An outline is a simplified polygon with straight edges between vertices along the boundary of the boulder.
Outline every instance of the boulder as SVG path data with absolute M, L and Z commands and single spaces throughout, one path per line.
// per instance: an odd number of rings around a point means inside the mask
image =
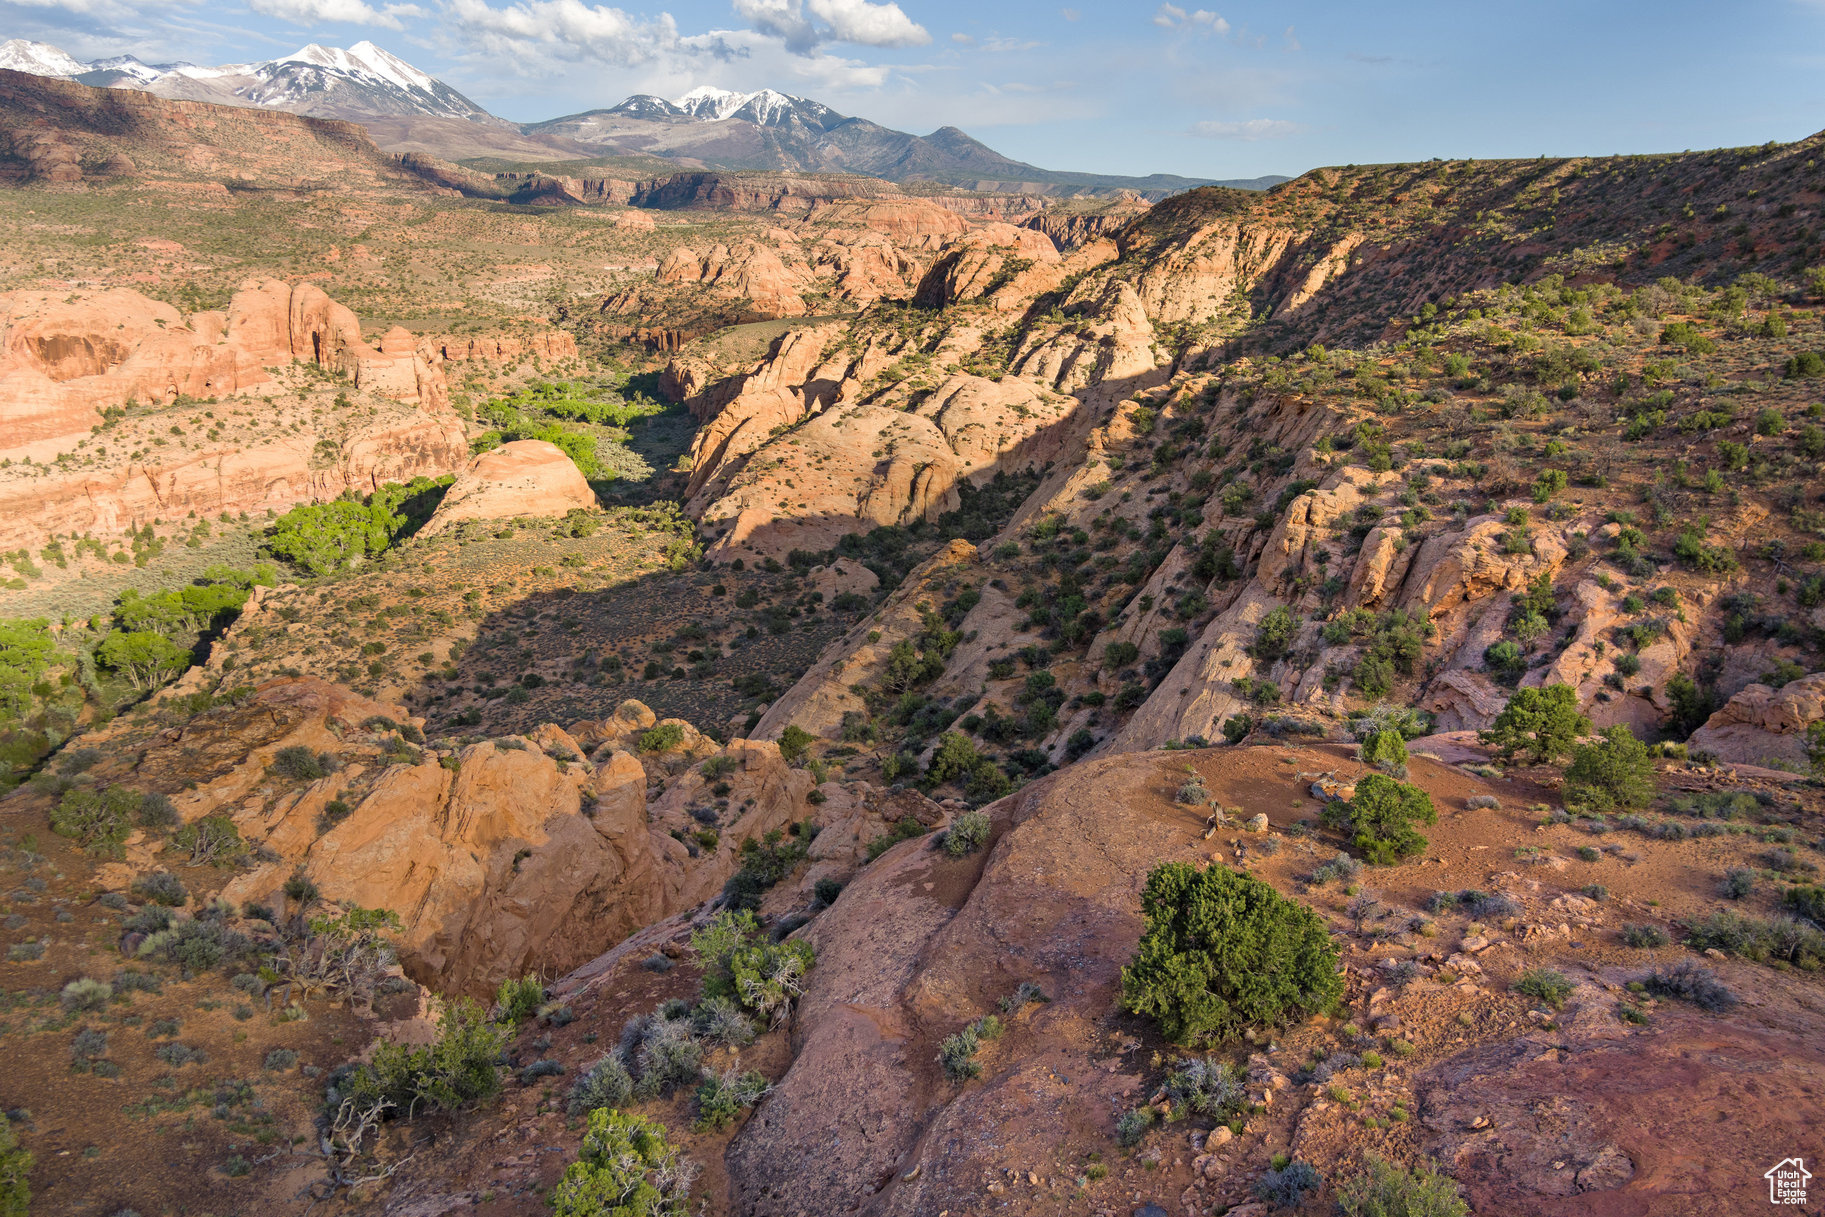
M 420 535 L 433 536 L 464 520 L 563 516 L 573 509 L 595 510 L 598 505 L 594 492 L 570 458 L 558 446 L 542 440 L 518 440 L 474 457 L 452 486 Z
M 1690 748 L 1712 753 L 1722 760 L 1773 767 L 1805 766 L 1809 763 L 1807 730 L 1825 717 L 1825 673 L 1814 673 L 1776 688 L 1760 683 L 1749 684 L 1712 715 L 1688 740 Z
M 1510 694 L 1483 673 L 1462 669 L 1453 669 L 1440 674 L 1427 690 L 1421 704 L 1434 718 L 1436 729 L 1442 733 L 1487 729 L 1506 705 Z

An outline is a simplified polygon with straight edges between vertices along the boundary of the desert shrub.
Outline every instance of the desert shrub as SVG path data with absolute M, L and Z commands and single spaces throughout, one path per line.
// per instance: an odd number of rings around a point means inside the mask
M 789 763 L 794 763 L 805 757 L 817 737 L 795 724 L 789 724 L 784 730 L 779 738 L 778 743 L 782 757 Z
M 633 1081 L 626 1068 L 617 1056 L 611 1055 L 602 1058 L 573 1083 L 567 1098 L 567 1109 L 571 1115 L 580 1115 L 598 1108 L 618 1108 L 627 1102 L 633 1092 Z
M 1626 945 L 1638 949 L 1655 949 L 1667 945 L 1670 940 L 1669 936 L 1663 928 L 1651 923 L 1625 923 L 1621 928 L 1621 935 Z
M 70 1053 L 72 1065 L 80 1067 L 87 1067 L 106 1056 L 108 1049 L 108 1034 L 96 1028 L 82 1028 L 71 1038 Z
M 1360 760 L 1386 772 L 1404 774 L 1408 755 L 1404 740 L 1398 731 L 1383 731 L 1370 736 L 1360 745 Z
M 1123 1007 L 1158 1019 L 1168 1037 L 1180 1043 L 1217 1039 L 1253 1026 L 1279 1026 L 1335 1004 L 1343 992 L 1337 953 L 1321 920 L 1311 909 L 1281 896 L 1267 883 L 1216 864 L 1201 872 L 1186 863 L 1166 863 L 1151 871 L 1141 899 L 1146 928 L 1134 957 L 1122 971 Z
M 192 1063 L 198 1064 L 205 1063 L 208 1058 L 204 1050 L 173 1041 L 162 1045 L 154 1052 L 155 1059 L 172 1068 L 179 1068 Z M 172 1024 L 171 1032 L 175 1033 L 175 1024 Z
M 1511 897 L 1501 893 L 1488 893 L 1473 889 L 1464 889 L 1457 894 L 1457 905 L 1472 917 L 1479 920 L 1494 920 L 1518 915 L 1522 910 L 1520 904 Z
M 113 988 L 109 983 L 84 977 L 67 983 L 60 992 L 60 1004 L 65 1011 L 71 1013 L 93 1012 L 104 1009 L 113 996 Z
M 1469 1210 L 1459 1193 L 1457 1184 L 1428 1163 L 1411 1169 L 1403 1168 L 1370 1151 L 1364 1157 L 1365 1170 L 1341 1183 L 1337 1191 L 1337 1204 L 1345 1217 L 1465 1217 Z
M 1126 1112 L 1118 1119 L 1116 1127 L 1118 1144 L 1124 1148 L 1128 1148 L 1138 1144 L 1156 1121 L 1156 1112 L 1150 1107 L 1141 1107 Z
M 925 827 L 914 817 L 909 815 L 901 818 L 888 833 L 872 839 L 867 846 L 867 857 L 870 862 L 874 861 L 889 849 L 901 842 L 921 836 L 926 832 Z
M 633 1080 L 633 1094 L 641 1100 L 669 1095 L 678 1086 L 694 1085 L 701 1077 L 704 1046 L 696 1039 L 688 1005 L 682 1002 L 668 1003 L 652 1013 L 631 1017 L 623 1027 L 619 1049 L 622 1061 Z
M 177 849 L 189 853 L 192 864 L 225 867 L 238 865 L 249 852 L 234 823 L 228 816 L 219 814 L 204 817 L 186 826 L 173 835 L 172 842 Z
M 1175 1117 L 1181 1112 L 1197 1114 L 1225 1123 L 1248 1108 L 1248 1098 L 1243 1085 L 1244 1077 L 1236 1067 L 1221 1061 L 1196 1057 L 1179 1060 L 1166 1078 L 1163 1087 L 1172 1104 Z
M 519 1069 L 517 1079 L 520 1085 L 528 1086 L 541 1079 L 563 1075 L 565 1071 L 561 1063 L 550 1059 L 541 1059 Z
M 144 935 L 151 935 L 169 929 L 174 919 L 169 910 L 161 906 L 152 906 L 143 909 L 124 920 L 122 929 L 128 933 L 138 933 Z
M 1818 926 L 1825 927 L 1825 887 L 1817 884 L 1798 884 L 1788 889 L 1783 896 L 1783 906 L 1797 917 L 1803 918 Z
M 803 977 L 815 963 L 815 954 L 810 944 L 799 938 L 771 944 L 756 942 L 760 929 L 749 911 L 719 911 L 706 927 L 692 935 L 692 946 L 704 965 L 705 997 L 732 997 L 742 1008 L 774 1024 L 783 1020 L 802 991 Z
M 1265 666 L 1272 663 L 1288 653 L 1302 623 L 1302 619 L 1285 606 L 1278 606 L 1262 617 L 1257 627 L 1253 650 L 1256 659 Z
M 554 1217 L 681 1217 L 697 1169 L 666 1141 L 664 1126 L 636 1115 L 599 1108 L 591 1110 L 578 1161 L 570 1164 L 549 1199 Z
M 757 1034 L 752 1022 L 732 998 L 722 996 L 708 997 L 692 1012 L 694 1031 L 707 1040 L 726 1047 L 739 1048 L 752 1042 Z
M 742 863 L 724 886 L 724 903 L 728 908 L 739 911 L 757 909 L 764 894 L 788 875 L 807 854 L 807 844 L 802 838 L 794 837 L 788 840 L 781 830 L 773 829 L 760 839 L 750 838 L 743 842 L 739 854 Z
M 1347 725 L 1352 738 L 1361 743 L 1378 734 L 1389 732 L 1397 733 L 1404 741 L 1413 740 L 1430 733 L 1433 727 L 1432 716 L 1424 711 L 1409 707 L 1379 703 L 1368 710 L 1352 716 Z
M 179 822 L 179 817 L 170 798 L 162 793 L 150 792 L 141 796 L 137 817 L 140 826 L 153 829 L 175 827 Z
M 954 819 L 945 836 L 944 847 L 946 853 L 952 857 L 961 857 L 982 847 L 988 839 L 990 828 L 990 819 L 985 813 L 973 810 L 960 813 Z
M 458 1109 L 491 1098 L 500 1091 L 501 1082 L 496 1063 L 509 1036 L 508 1030 L 490 1021 L 478 1003 L 468 999 L 459 999 L 446 1006 L 439 1019 L 439 1038 L 430 1045 L 417 1046 L 384 1040 L 375 1047 L 371 1063 L 362 1064 L 350 1073 L 339 1089 L 343 1097 L 353 1099 L 359 1110 L 383 1099 L 408 1118 L 422 1111 Z
M 1521 755 L 1533 763 L 1546 763 L 1571 752 L 1578 737 L 1590 732 L 1590 722 L 1578 711 L 1576 694 L 1568 685 L 1556 684 L 1538 688 L 1518 688 L 1488 730 L 1478 733 L 1481 740 L 1496 747 L 1506 760 Z
M 1657 794 L 1652 756 L 1647 746 L 1638 740 L 1626 725 L 1618 724 L 1605 730 L 1600 741 L 1575 747 L 1572 762 L 1566 772 L 1562 794 L 1568 808 L 1589 812 L 1606 813 L 1619 809 L 1645 807 Z
M 1113 671 L 1133 664 L 1139 658 L 1139 648 L 1135 643 L 1127 641 L 1116 641 L 1106 645 L 1104 655 L 1104 667 Z
M 1302 1205 L 1307 1194 L 1322 1187 L 1322 1178 L 1314 1167 L 1302 1160 L 1296 1160 L 1264 1173 L 1254 1186 L 1255 1198 L 1273 1207 L 1295 1209 Z
M 263 1068 L 268 1071 L 279 1072 L 288 1071 L 296 1065 L 299 1059 L 299 1054 L 294 1050 L 284 1047 L 271 1049 L 263 1059 Z
M 533 1017 L 545 999 L 545 988 L 540 978 L 530 974 L 518 980 L 509 978 L 502 981 L 497 993 L 497 999 L 491 1015 L 496 1022 L 515 1026 Z
M 685 735 L 683 723 L 667 721 L 645 731 L 637 737 L 637 746 L 641 751 L 652 752 L 661 752 L 670 751 L 683 745 Z
M 1436 823 L 1437 814 L 1429 796 L 1423 790 L 1380 774 L 1369 774 L 1357 783 L 1352 800 L 1327 804 L 1323 815 L 1327 823 L 1346 827 L 1353 833 L 1352 842 L 1372 865 L 1392 865 L 1423 850 L 1428 841 L 1412 827 L 1416 821 L 1430 825 Z
M 1346 853 L 1339 852 L 1329 861 L 1315 868 L 1310 877 L 1310 882 L 1316 885 L 1322 885 L 1334 879 L 1349 880 L 1361 871 L 1361 863 Z
M 1727 869 L 1720 885 L 1720 894 L 1729 899 L 1740 900 L 1747 896 L 1753 891 L 1757 876 L 1753 869 L 1745 867 L 1732 867 Z
M 140 958 L 160 959 L 179 964 L 186 976 L 194 976 L 211 970 L 228 958 L 246 951 L 251 944 L 244 936 L 225 929 L 214 919 L 197 918 L 174 923 L 170 928 L 153 933 L 140 944 L 137 953 Z
M 743 1071 L 732 1066 L 721 1073 L 706 1076 L 694 1092 L 698 1114 L 696 1130 L 722 1129 L 739 1117 L 741 1112 L 755 1105 L 771 1088 L 765 1076 L 757 1071 Z
M 1720 982 L 1711 971 L 1689 960 L 1682 960 L 1668 968 L 1654 970 L 1645 982 L 1648 991 L 1656 995 L 1690 1002 L 1711 1013 L 1722 1013 L 1734 1007 L 1738 1000 L 1734 992 Z
M 157 976 L 135 969 L 122 969 L 116 971 L 111 979 L 111 984 L 116 996 L 123 996 L 137 992 L 156 994 L 161 991 L 162 985 Z
M 304 745 L 292 745 L 281 749 L 276 753 L 269 765 L 271 772 L 282 778 L 301 781 L 321 779 L 333 765 L 333 758 L 314 752 Z M 325 764 L 328 759 L 332 764 Z
M 34 1156 L 19 1145 L 12 1127 L 11 1117 L 0 1113 L 0 1217 L 27 1217 L 31 1198 L 29 1175 L 35 1161 Z
M 1030 981 L 1020 983 L 1013 992 L 1000 1000 L 999 1006 L 1004 1014 L 1016 1014 L 1030 1004 L 1046 1003 L 1051 1000 L 1039 985 Z
M 1513 984 L 1514 991 L 1532 997 L 1556 1010 L 1562 1007 L 1573 986 L 1567 977 L 1555 970 L 1543 968 L 1533 968 L 1525 971 Z
M 982 1066 L 974 1059 L 982 1041 L 999 1038 L 1004 1029 L 1000 1021 L 995 1015 L 985 1015 L 945 1039 L 940 1045 L 938 1059 L 947 1077 L 953 1082 L 961 1082 L 980 1076 Z
M 1488 809 L 1500 809 L 1501 803 L 1498 797 L 1491 795 L 1475 795 L 1466 799 L 1466 808 L 1471 810 Z
M 188 893 L 180 879 L 169 871 L 160 871 L 135 878 L 130 886 L 131 893 L 141 901 L 169 907 L 181 907 L 188 900 Z
M 1756 962 L 1789 964 L 1810 971 L 1825 966 L 1825 932 L 1808 923 L 1789 919 L 1764 919 L 1747 916 L 1722 908 L 1689 927 L 1685 942 L 1695 950 L 1718 949 Z
M 141 800 L 138 794 L 121 786 L 111 786 L 101 792 L 80 788 L 66 790 L 49 815 L 52 831 L 76 842 L 85 852 L 102 857 L 124 857 L 124 843 L 132 828 L 132 820 Z

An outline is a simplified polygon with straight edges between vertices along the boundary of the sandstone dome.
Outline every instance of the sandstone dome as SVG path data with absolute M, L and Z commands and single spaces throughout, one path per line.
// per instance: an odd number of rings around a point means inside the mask
M 462 520 L 562 516 L 574 509 L 595 509 L 598 505 L 594 493 L 573 461 L 557 445 L 541 440 L 514 441 L 474 457 L 458 477 L 420 536 L 436 535 Z

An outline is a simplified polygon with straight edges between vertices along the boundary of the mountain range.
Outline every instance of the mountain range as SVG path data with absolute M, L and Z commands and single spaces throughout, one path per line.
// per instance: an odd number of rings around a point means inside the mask
M 454 160 L 567 161 L 622 157 L 658 158 L 686 168 L 863 174 L 897 182 L 926 181 L 976 189 L 1058 194 L 1130 191 L 1154 199 L 1212 181 L 1161 174 L 1142 177 L 1051 171 L 1006 157 L 950 125 L 921 137 L 838 112 L 818 101 L 764 89 L 749 94 L 701 86 L 674 100 L 646 94 L 631 96 L 618 105 L 521 125 L 499 118 L 448 85 L 365 39 L 346 49 L 312 44 L 274 60 L 208 67 L 184 63 L 149 64 L 129 55 L 84 63 L 49 44 L 14 39 L 0 44 L 0 69 L 74 80 L 93 86 L 141 90 L 169 98 L 272 109 L 359 122 L 389 151 L 428 153 Z M 1213 183 L 1262 190 L 1286 179 L 1274 176 Z

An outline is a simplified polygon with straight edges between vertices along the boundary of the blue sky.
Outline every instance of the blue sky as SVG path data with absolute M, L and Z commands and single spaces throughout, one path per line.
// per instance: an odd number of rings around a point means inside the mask
M 50 40 L 83 59 L 124 52 L 146 59 L 215 63 L 267 58 L 311 41 L 344 46 L 366 37 L 448 82 L 500 115 L 523 122 L 615 103 L 633 91 L 675 96 L 698 84 L 797 92 L 887 125 L 924 134 L 945 123 L 960 126 L 1006 154 L 1054 169 L 1227 178 L 1302 171 L 1318 165 L 1419 159 L 1667 151 L 1798 138 L 1825 126 L 1825 0 L 1747 0 L 1738 4 L 1572 2 L 1371 4 L 1323 2 L 1196 4 L 926 0 L 699 0 L 611 5 L 580 0 L 0 0 L 0 36 Z

